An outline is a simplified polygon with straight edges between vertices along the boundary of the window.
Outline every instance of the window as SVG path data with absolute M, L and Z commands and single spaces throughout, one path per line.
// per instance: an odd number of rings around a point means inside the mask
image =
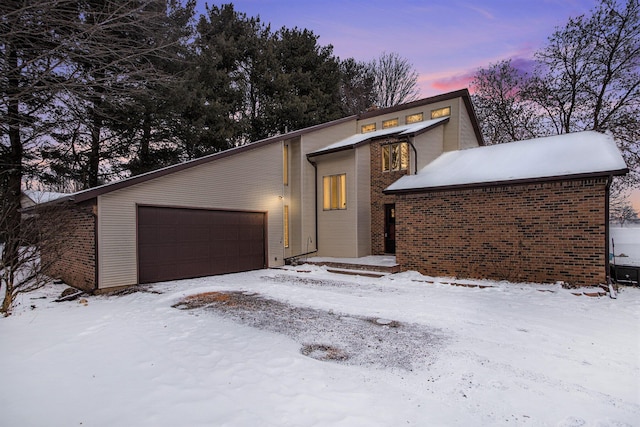
M 326 176 L 323 177 L 323 210 L 331 210 L 346 209 L 346 174 Z
M 424 114 L 422 113 L 418 113 L 414 114 L 406 116 L 405 120 L 406 124 L 410 124 L 423 121 L 424 119 Z
M 449 107 L 445 107 L 440 109 L 432 110 L 431 113 L 431 119 L 433 119 L 450 116 L 451 112 L 451 108 Z
M 386 172 L 391 171 L 407 170 L 409 165 L 409 155 L 408 144 L 405 142 L 399 143 L 389 144 L 382 146 L 382 170 Z
M 362 125 L 361 128 L 361 133 L 365 133 L 372 132 L 376 130 L 376 124 L 374 123 L 370 123 L 372 124 Z
M 288 185 L 288 145 L 284 145 L 283 150 L 283 185 Z
M 284 234 L 283 238 L 284 242 L 284 247 L 287 248 L 289 247 L 289 209 L 288 205 L 284 205 L 284 210 L 283 214 L 284 220 Z
M 395 119 L 391 119 L 383 121 L 382 124 L 382 128 L 385 129 L 398 126 L 398 120 L 396 117 Z

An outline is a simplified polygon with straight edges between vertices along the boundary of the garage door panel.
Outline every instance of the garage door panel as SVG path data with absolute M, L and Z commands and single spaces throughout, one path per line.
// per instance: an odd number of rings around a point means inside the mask
M 219 211 L 194 209 L 139 206 L 138 211 L 138 251 L 139 283 L 146 283 L 244 271 L 263 268 L 265 264 L 265 213 Z

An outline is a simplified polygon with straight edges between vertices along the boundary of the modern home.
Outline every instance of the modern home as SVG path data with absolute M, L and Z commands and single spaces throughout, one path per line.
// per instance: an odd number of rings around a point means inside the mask
M 68 207 L 74 230 L 67 237 L 69 250 L 50 272 L 68 284 L 89 291 L 100 291 L 138 284 L 276 267 L 301 256 L 356 258 L 369 255 L 396 254 L 399 267 L 433 275 L 503 278 L 534 281 L 601 282 L 606 281 L 606 214 L 610 177 L 627 171 L 613 140 L 602 134 L 587 136 L 595 153 L 578 167 L 571 160 L 550 162 L 558 167 L 528 168 L 529 174 L 512 174 L 497 167 L 501 161 L 514 163 L 543 162 L 548 143 L 539 150 L 533 141 L 528 150 L 496 150 L 483 142 L 468 90 L 460 90 L 389 108 L 378 109 L 248 144 L 233 149 L 77 193 L 56 200 Z M 539 240 L 569 239 L 576 247 L 567 249 L 563 243 L 546 249 L 529 243 L 532 236 Z M 579 145 L 573 141 L 555 155 L 566 156 Z M 506 234 L 496 231 L 509 215 L 513 217 Z M 567 252 L 561 263 L 546 264 L 561 251 Z M 495 170 L 496 174 L 474 174 L 470 172 Z M 566 268 L 565 260 L 571 260 L 578 268 Z M 458 175 L 464 180 L 437 180 Z M 532 264 L 530 269 L 517 268 L 525 263 Z M 520 154 L 529 157 L 515 162 Z M 509 260 L 519 255 L 518 264 Z

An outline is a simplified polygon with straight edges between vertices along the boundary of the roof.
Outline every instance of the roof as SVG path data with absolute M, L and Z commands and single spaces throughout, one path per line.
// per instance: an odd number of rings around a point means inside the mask
M 55 200 L 56 202 L 71 201 L 78 203 L 90 200 L 100 195 L 124 188 L 203 164 L 271 144 L 298 137 L 316 131 L 350 121 L 355 121 L 378 116 L 456 98 L 462 98 L 472 120 L 473 129 L 479 141 L 483 141 L 476 116 L 471 101 L 469 91 L 465 89 L 454 91 L 391 107 L 374 110 L 357 115 L 350 116 L 302 129 L 271 137 L 245 145 L 153 171 L 71 194 Z
M 23 190 L 22 192 L 24 196 L 28 197 L 32 201 L 35 203 L 46 203 L 68 195 L 67 193 L 49 192 L 45 191 L 29 190 Z
M 366 142 L 373 139 L 394 135 L 405 136 L 412 136 L 433 128 L 448 121 L 449 117 L 434 119 L 407 125 L 399 126 L 366 133 L 355 134 L 347 138 L 332 144 L 319 150 L 309 153 L 308 157 L 339 151 L 346 149 L 353 148 Z
M 475 187 L 508 183 L 553 180 L 591 176 L 623 175 L 629 171 L 612 137 L 595 131 L 573 133 L 468 149 L 444 153 L 416 174 L 404 176 L 386 189 L 387 193 L 415 192 L 433 189 L 447 189 L 463 187 Z

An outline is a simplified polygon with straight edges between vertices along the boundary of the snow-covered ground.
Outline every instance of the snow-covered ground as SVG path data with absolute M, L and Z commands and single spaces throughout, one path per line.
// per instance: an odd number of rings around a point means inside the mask
M 615 262 L 620 265 L 640 266 L 640 225 L 633 224 L 623 227 L 616 227 L 612 226 L 610 229 L 610 235 L 612 242 L 609 242 L 610 246 L 610 252 L 613 253 L 613 244 L 615 244 Z
M 13 315 L 0 320 L 0 425 L 14 426 L 436 426 L 524 425 L 529 426 L 640 426 L 640 288 L 622 288 L 617 299 L 576 296 L 557 286 L 479 282 L 492 288 L 455 287 L 442 278 L 430 285 L 423 276 L 410 272 L 375 278 L 333 274 L 320 267 L 302 266 L 292 270 L 268 270 L 159 284 L 140 292 L 117 296 L 91 296 L 79 301 L 51 302 L 63 288 L 54 285 L 24 297 Z M 323 344 L 340 348 L 362 318 L 385 319 L 375 340 L 394 339 L 404 344 L 397 351 L 415 353 L 412 366 L 359 363 L 321 361 L 301 354 L 300 336 L 251 327 L 210 309 L 180 309 L 171 307 L 188 295 L 213 291 L 240 291 L 324 315 L 325 320 L 335 319 L 334 327 L 325 325 L 314 337 Z M 377 342 L 361 350 L 376 353 Z M 384 354 L 390 360 L 409 355 Z

